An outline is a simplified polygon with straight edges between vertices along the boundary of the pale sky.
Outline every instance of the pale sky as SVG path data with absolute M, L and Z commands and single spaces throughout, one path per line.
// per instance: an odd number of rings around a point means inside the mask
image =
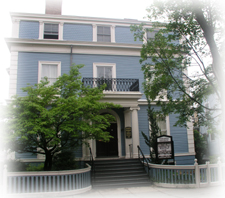
M 121 19 L 125 18 L 129 18 L 141 20 L 147 15 L 146 8 L 151 4 L 152 0 L 115 0 L 111 1 L 101 0 L 63 0 L 62 9 L 62 14 L 65 15 L 88 16 L 92 17 L 115 18 L 119 18 Z M 1 102 L 8 98 L 8 92 L 9 76 L 5 69 L 10 67 L 10 53 L 3 38 L 11 37 L 11 23 L 10 12 L 14 12 L 37 13 L 44 14 L 45 10 L 45 0 L 2 0 L 1 3 L 2 5 L 0 11 L 0 18 L 2 26 L 0 33 L 0 52 L 1 56 L 0 75 L 0 102 Z

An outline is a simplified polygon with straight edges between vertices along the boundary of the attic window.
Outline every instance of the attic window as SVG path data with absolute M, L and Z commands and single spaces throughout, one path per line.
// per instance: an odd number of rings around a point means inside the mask
M 156 33 L 158 32 L 156 31 L 147 31 L 147 39 L 149 39 L 154 38 Z
M 111 32 L 110 27 L 102 26 L 98 26 L 97 29 L 97 41 L 100 42 L 111 42 Z
M 44 39 L 58 39 L 58 31 L 59 33 L 58 28 L 58 24 L 45 23 L 44 26 Z

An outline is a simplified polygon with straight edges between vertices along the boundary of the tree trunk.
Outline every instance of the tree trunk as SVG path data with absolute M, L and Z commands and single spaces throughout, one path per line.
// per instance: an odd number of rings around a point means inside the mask
M 46 152 L 45 156 L 46 158 L 45 157 L 44 167 L 44 171 L 50 171 L 52 167 L 52 159 L 53 157 L 51 153 L 50 152 Z

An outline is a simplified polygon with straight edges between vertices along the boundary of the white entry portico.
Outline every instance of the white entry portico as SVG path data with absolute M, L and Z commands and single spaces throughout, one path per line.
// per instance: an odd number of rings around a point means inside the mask
M 142 93 L 138 92 L 109 92 L 105 91 L 104 94 L 104 98 L 100 101 L 105 102 L 111 102 L 115 104 L 121 105 L 121 108 L 123 108 L 124 123 L 122 124 L 119 116 L 115 111 L 111 110 L 106 110 L 102 113 L 108 113 L 114 116 L 117 124 L 117 131 L 118 151 L 118 156 L 115 157 L 124 158 L 132 158 L 130 157 L 137 158 L 138 156 L 138 152 L 137 147 L 139 144 L 139 136 L 138 115 L 138 110 L 140 109 L 138 105 L 138 100 L 142 97 Z M 93 156 L 94 158 L 98 157 L 97 154 L 96 140 L 88 140 L 89 144 L 92 150 Z M 83 159 L 87 159 L 88 160 L 90 156 L 89 149 L 85 146 L 83 146 Z M 130 127 L 131 129 L 131 137 L 126 137 L 125 127 Z M 124 142 L 122 142 L 121 134 L 121 130 L 124 130 Z M 125 155 L 122 154 L 122 144 L 124 144 L 125 150 Z M 121 127 L 123 124 L 123 128 Z

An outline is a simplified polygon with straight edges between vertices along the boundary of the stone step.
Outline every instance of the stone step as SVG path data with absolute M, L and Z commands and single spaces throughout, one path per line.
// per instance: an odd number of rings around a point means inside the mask
M 143 166 L 138 159 L 122 159 L 124 160 L 118 159 L 120 160 L 113 160 L 95 161 L 95 165 L 94 170 L 95 170 L 92 175 L 92 184 L 93 188 L 107 188 L 122 187 L 143 186 L 149 186 L 152 184 L 151 183 L 143 167 Z

